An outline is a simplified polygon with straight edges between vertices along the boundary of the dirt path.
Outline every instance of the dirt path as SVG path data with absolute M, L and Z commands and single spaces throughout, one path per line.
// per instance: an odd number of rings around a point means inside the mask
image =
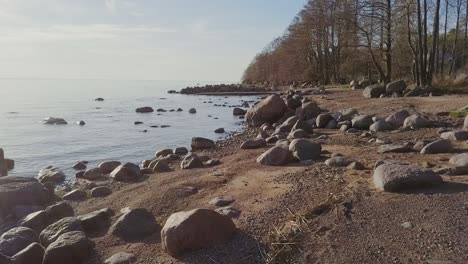
M 97 257 L 88 263 L 97 263 L 117 252 L 124 251 L 138 255 L 138 263 L 425 263 L 429 260 L 450 260 L 454 263 L 468 263 L 468 204 L 468 175 L 444 178 L 446 183 L 437 188 L 420 190 L 414 193 L 396 194 L 383 193 L 374 189 L 371 180 L 373 164 L 379 159 L 397 159 L 408 163 L 437 168 L 446 166 L 450 154 L 430 155 L 421 155 L 417 153 L 389 154 L 377 154 L 378 144 L 368 142 L 368 138 L 343 133 L 338 130 L 317 130 L 315 137 L 325 134 L 328 138 L 317 140 L 323 144 L 324 154 L 320 161 L 307 164 L 291 164 L 285 167 L 269 167 L 258 165 L 254 159 L 265 150 L 242 150 L 238 148 L 241 141 L 257 134 L 251 129 L 244 134 L 224 143 L 223 147 L 203 154 L 221 159 L 222 165 L 215 167 L 151 175 L 144 182 L 128 185 L 115 185 L 113 194 L 105 198 L 90 199 L 75 206 L 80 214 L 108 207 L 116 212 L 125 207 L 144 207 L 152 212 L 161 226 L 171 213 L 202 207 L 211 208 L 207 202 L 218 195 L 232 195 L 235 199 L 234 207 L 242 211 L 240 217 L 234 220 L 239 232 L 231 242 L 214 248 L 189 253 L 178 259 L 172 258 L 162 252 L 159 233 L 144 240 L 132 243 L 122 241 L 108 234 L 97 235 L 94 239 Z M 332 111 L 353 107 L 363 113 L 385 116 L 397 110 L 406 109 L 416 112 L 431 114 L 451 111 L 468 104 L 468 96 L 381 99 L 369 100 L 363 99 L 360 91 L 333 90 L 331 94 L 311 97 L 324 109 Z M 378 133 L 377 137 L 396 143 L 415 142 L 420 139 L 437 139 L 436 129 L 423 129 L 415 131 Z M 348 156 L 362 163 L 367 169 L 359 171 L 331 168 L 323 164 L 324 159 L 337 152 Z M 444 117 L 439 117 L 455 125 L 460 124 L 460 119 Z M 468 142 L 461 142 L 456 145 L 459 150 L 468 150 Z M 412 227 L 407 229 L 400 226 L 405 222 L 411 222 Z

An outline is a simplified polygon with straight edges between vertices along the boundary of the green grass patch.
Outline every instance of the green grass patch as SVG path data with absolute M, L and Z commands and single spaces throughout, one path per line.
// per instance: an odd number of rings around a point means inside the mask
M 449 114 L 449 116 L 454 117 L 466 117 L 468 114 L 468 110 L 464 110 L 460 111 L 456 110 L 458 111 L 451 111 Z

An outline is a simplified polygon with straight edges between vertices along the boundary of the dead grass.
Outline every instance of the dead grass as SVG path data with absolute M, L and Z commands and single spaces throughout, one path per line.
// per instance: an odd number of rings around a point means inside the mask
M 456 76 L 455 77 L 446 75 L 442 76 L 435 76 L 433 80 L 433 85 L 447 93 L 468 93 L 468 75 L 464 73 L 461 73 Z
M 468 110 L 463 110 L 461 111 L 451 111 L 449 114 L 449 116 L 457 118 L 458 117 L 466 117 L 468 114 Z

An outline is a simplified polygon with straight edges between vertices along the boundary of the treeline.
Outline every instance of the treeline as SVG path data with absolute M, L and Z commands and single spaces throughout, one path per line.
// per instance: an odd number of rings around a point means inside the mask
M 405 79 L 413 81 L 419 85 L 429 85 L 435 79 L 455 75 L 466 70 L 468 58 L 468 0 L 309 0 L 287 29 L 283 36 L 277 38 L 255 57 L 244 73 L 243 81 L 249 83 L 279 84 L 304 83 L 335 84 L 364 79 L 386 83 L 396 79 Z

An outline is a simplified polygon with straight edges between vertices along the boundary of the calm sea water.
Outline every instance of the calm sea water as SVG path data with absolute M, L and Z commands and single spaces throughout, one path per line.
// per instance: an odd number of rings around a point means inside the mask
M 172 89 L 179 89 L 195 83 L 185 82 L 82 80 L 0 80 L 0 147 L 5 150 L 6 157 L 16 160 L 16 167 L 9 175 L 28 176 L 35 177 L 39 170 L 49 165 L 57 166 L 63 170 L 69 179 L 73 179 L 74 172 L 71 168 L 75 162 L 82 160 L 89 161 L 91 166 L 105 160 L 115 160 L 139 163 L 144 159 L 152 158 L 157 150 L 184 146 L 190 149 L 190 139 L 196 135 L 216 140 L 225 136 L 213 133 L 216 128 L 224 127 L 227 132 L 239 130 L 241 121 L 232 115 L 232 107 L 215 107 L 214 104 L 240 105 L 241 100 L 252 100 L 256 97 L 192 96 L 166 93 Z M 135 112 L 135 107 L 150 106 L 155 109 L 162 108 L 167 110 L 181 108 L 184 112 L 174 112 L 139 114 Z M 69 125 L 45 125 L 40 122 L 48 116 L 64 118 Z M 169 128 L 150 128 L 151 125 L 169 125 Z M 188 108 L 197 108 L 197 114 L 188 114 Z M 86 121 L 85 127 L 74 123 L 80 120 Z M 102 97 L 106 100 L 102 103 L 93 100 L 98 97 Z M 134 125 L 134 121 L 143 121 L 144 125 Z

